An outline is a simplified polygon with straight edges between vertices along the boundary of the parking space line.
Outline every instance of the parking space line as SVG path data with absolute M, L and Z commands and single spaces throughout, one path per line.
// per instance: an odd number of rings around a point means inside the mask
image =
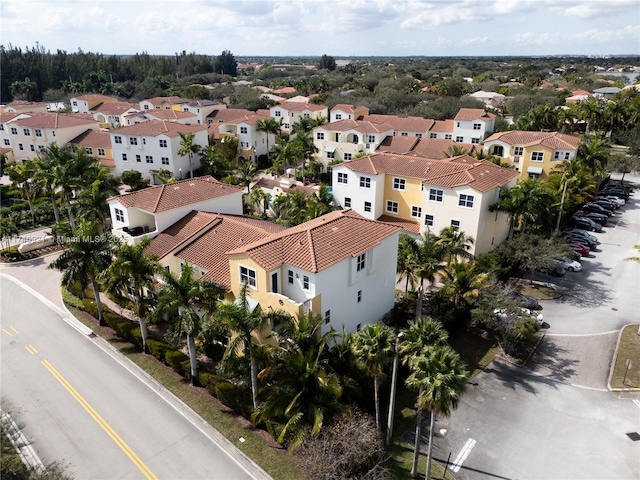
M 451 472 L 458 472 L 460 469 L 463 463 L 475 445 L 476 444 L 476 440 L 469 438 L 458 455 L 454 461 L 452 465 Z
M 636 399 L 635 399 L 631 401 L 638 407 L 639 409 L 640 407 L 640 400 Z

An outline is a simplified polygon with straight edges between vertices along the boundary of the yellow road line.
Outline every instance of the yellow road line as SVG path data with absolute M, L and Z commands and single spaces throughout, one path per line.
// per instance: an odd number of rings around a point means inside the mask
M 11 326 L 9 327 L 17 334 L 19 334 L 19 332 L 15 327 Z
M 26 346 L 25 347 L 25 348 L 28 352 L 32 354 L 32 355 L 38 353 L 37 349 L 34 346 L 30 344 Z
M 13 334 L 7 330 L 3 328 L 2 331 L 6 334 L 10 336 L 13 336 Z
M 158 480 L 158 478 L 117 433 L 112 428 L 93 408 L 74 388 L 47 360 L 42 360 L 41 363 L 62 385 L 83 408 L 105 432 L 132 462 L 143 474 L 148 480 Z

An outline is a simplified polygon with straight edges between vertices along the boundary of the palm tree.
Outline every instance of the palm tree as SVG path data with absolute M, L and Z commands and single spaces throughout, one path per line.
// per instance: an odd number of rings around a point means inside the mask
M 424 292 L 424 281 L 427 280 L 431 284 L 435 283 L 436 276 L 443 268 L 442 263 L 446 255 L 446 251 L 439 237 L 427 230 L 421 237 L 417 244 L 417 254 L 410 257 L 411 266 L 410 267 L 413 271 L 412 275 L 417 279 L 417 294 L 415 314 L 415 319 L 419 319 L 422 314 L 422 304 Z
M 469 260 L 473 258 L 473 254 L 469 251 L 474 243 L 473 237 L 467 235 L 462 231 L 455 227 L 450 226 L 442 229 L 439 236 L 441 245 L 445 251 L 445 255 L 449 265 L 454 261 L 465 259 Z
M 118 194 L 118 183 L 106 167 L 98 166 L 97 168 L 90 170 L 95 178 L 93 182 L 81 189 L 76 206 L 79 214 L 86 218 L 99 220 L 103 226 L 109 215 L 109 207 L 107 199 Z M 91 175 L 87 174 L 87 180 Z
M 408 387 L 419 391 L 416 403 L 419 412 L 425 409 L 430 412 L 430 423 L 426 474 L 426 478 L 430 479 L 431 468 L 433 431 L 436 414 L 450 416 L 451 410 L 457 408 L 460 398 L 466 387 L 468 377 L 468 373 L 459 356 L 447 347 L 437 347 L 420 356 L 412 357 L 409 361 L 409 366 L 411 373 L 405 382 Z
M 269 135 L 274 135 L 278 134 L 281 130 L 282 124 L 282 120 L 279 122 L 273 118 L 269 117 L 259 120 L 256 124 L 256 128 L 258 132 L 266 132 L 267 159 L 270 160 Z
M 52 167 L 55 160 L 52 160 L 53 156 L 47 158 L 43 158 L 47 151 L 53 149 L 58 149 L 55 143 L 44 149 L 43 157 L 35 157 L 35 170 L 33 176 L 33 181 L 39 185 L 42 192 L 50 198 L 56 224 L 60 223 L 60 216 L 55 188 L 56 188 L 56 178 Z
M 468 154 L 469 152 L 466 148 L 460 145 L 453 145 L 448 148 L 448 149 L 446 153 L 446 157 L 449 158 L 457 157 L 458 156 Z
M 352 349 L 353 353 L 356 358 L 356 364 L 370 376 L 374 381 L 374 395 L 376 424 L 379 432 L 381 431 L 380 415 L 379 394 L 380 383 L 383 377 L 386 365 L 392 361 L 395 351 L 395 337 L 393 331 L 385 325 L 378 323 L 374 324 L 369 324 L 353 335 L 352 342 Z
M 640 256 L 630 256 L 623 259 L 626 261 L 634 261 L 639 264 L 640 264 Z M 637 244 L 633 246 L 633 248 L 640 251 L 640 244 Z
M 302 173 L 303 183 L 305 183 L 305 173 L 306 159 L 311 157 L 320 150 L 315 146 L 312 136 L 310 132 L 302 132 L 297 134 L 294 140 L 294 144 L 298 147 L 296 149 L 300 158 L 302 161 Z
M 481 290 L 487 286 L 488 278 L 488 273 L 478 271 L 476 262 L 467 263 L 456 262 L 449 265 L 441 279 L 443 285 L 441 291 L 448 295 L 458 307 L 466 307 L 479 296 Z
M 10 179 L 12 182 L 12 186 L 18 190 L 21 197 L 28 202 L 28 204 L 32 219 L 32 224 L 35 225 L 35 218 L 34 201 L 38 193 L 38 186 L 37 182 L 32 181 L 36 169 L 35 162 L 32 160 L 27 159 L 20 163 L 16 163 L 10 166 L 6 169 Z
M 246 160 L 240 161 L 239 167 L 235 171 L 236 175 L 240 180 L 240 184 L 247 187 L 247 193 L 250 194 L 250 185 L 255 179 L 258 175 L 258 170 L 256 165 L 252 161 Z
M 123 241 L 112 244 L 113 258 L 112 262 L 107 269 L 103 271 L 100 277 L 108 293 L 122 297 L 131 294 L 134 300 L 134 313 L 138 317 L 140 326 L 143 352 L 147 353 L 147 329 L 146 316 L 151 309 L 152 299 L 149 293 L 153 291 L 156 278 L 161 269 L 156 256 L 145 251 L 151 242 L 147 237 L 134 246 Z
M 415 239 L 407 234 L 401 233 L 399 240 L 397 263 L 397 272 L 400 276 L 400 278 L 404 277 L 406 279 L 405 290 L 406 294 L 408 291 L 410 282 L 413 289 L 418 280 L 414 274 L 415 272 L 413 257 L 418 257 L 418 244 Z
M 295 162 L 298 157 L 298 147 L 293 141 L 281 139 L 273 146 L 273 151 L 275 158 L 273 161 L 274 166 L 276 162 L 284 169 L 295 164 Z
M 99 274 L 109 266 L 111 259 L 111 255 L 106 237 L 102 237 L 99 222 L 82 219 L 77 227 L 73 232 L 74 236 L 65 244 L 66 250 L 54 261 L 47 267 L 63 272 L 62 281 L 63 285 L 70 286 L 77 282 L 84 288 L 92 287 L 98 313 L 98 319 L 101 326 L 105 325 L 104 321 L 102 303 L 100 299 L 100 289 L 98 280 Z
M 402 332 L 402 342 L 400 343 L 399 350 L 404 365 L 407 365 L 412 358 L 423 355 L 427 355 L 435 348 L 445 347 L 448 343 L 448 333 L 443 327 L 441 323 L 426 317 L 422 317 L 409 323 L 409 327 Z M 411 476 L 415 477 L 417 473 L 418 460 L 419 456 L 419 448 L 422 426 L 422 411 L 418 409 L 415 435 L 413 460 L 412 465 Z
M 264 216 L 266 216 L 266 212 L 270 197 L 272 197 L 260 188 L 254 188 L 250 194 L 249 200 L 250 204 L 255 212 L 262 211 Z
M 160 270 L 163 284 L 159 291 L 156 307 L 151 316 L 156 320 L 168 315 L 176 314 L 173 318 L 177 332 L 182 333 L 186 336 L 187 346 L 190 362 L 191 385 L 197 384 L 197 355 L 195 343 L 195 339 L 202 329 L 203 315 L 207 314 L 212 315 L 215 311 L 219 300 L 224 292 L 224 288 L 219 286 L 212 282 L 195 278 L 195 269 L 190 263 L 184 263 L 179 278 L 174 277 L 171 273 L 163 269 Z
M 609 156 L 607 149 L 608 143 L 602 136 L 596 135 L 592 135 L 585 138 L 578 148 L 577 157 L 591 172 L 595 176 L 600 176 L 606 166 Z
M 232 168 L 231 162 L 227 159 L 222 151 L 215 146 L 210 145 L 202 151 L 201 166 L 203 173 L 212 175 L 219 179 L 225 176 Z
M 192 158 L 194 154 L 200 153 L 202 147 L 199 145 L 194 143 L 195 133 L 193 132 L 186 134 L 178 131 L 180 138 L 180 144 L 181 148 L 178 150 L 177 154 L 181 156 L 188 156 L 189 160 L 190 178 L 193 178 Z

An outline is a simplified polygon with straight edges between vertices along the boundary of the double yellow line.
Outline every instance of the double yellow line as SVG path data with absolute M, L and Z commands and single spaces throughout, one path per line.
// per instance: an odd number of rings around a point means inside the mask
M 158 480 L 158 478 L 117 433 L 112 428 L 95 410 L 57 370 L 52 366 L 48 360 L 42 360 L 41 363 L 62 385 L 116 444 L 143 474 L 149 480 Z

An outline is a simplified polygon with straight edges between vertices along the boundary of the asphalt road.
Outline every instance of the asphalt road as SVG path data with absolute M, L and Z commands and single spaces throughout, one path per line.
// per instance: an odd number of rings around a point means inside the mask
M 169 403 L 123 365 L 96 344 L 98 340 L 83 335 L 63 321 L 59 314 L 5 276 L 0 276 L 2 299 L 0 310 L 1 365 L 2 398 L 9 403 L 12 415 L 45 463 L 57 460 L 68 466 L 68 472 L 78 479 L 156 479 L 236 479 L 265 477 L 250 474 L 236 459 L 223 450 L 206 429 L 189 420 L 176 404 Z

